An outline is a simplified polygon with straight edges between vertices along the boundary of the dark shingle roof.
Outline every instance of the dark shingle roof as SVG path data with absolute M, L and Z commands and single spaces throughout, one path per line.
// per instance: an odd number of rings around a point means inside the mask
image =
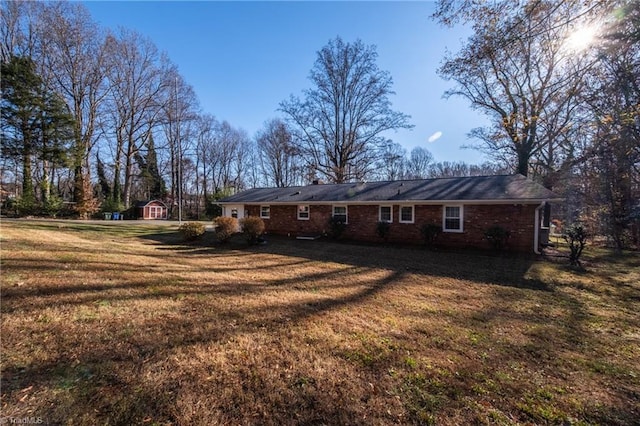
M 558 200 L 557 196 L 551 191 L 521 175 L 503 175 L 499 176 L 466 177 L 355 183 L 310 185 L 299 187 L 275 188 L 260 188 L 250 189 L 222 199 L 219 203 L 299 203 L 346 202 L 353 203 L 362 202 L 366 203 L 392 201 L 396 202 L 415 201 L 437 202 L 442 201 L 510 201 L 531 202 L 549 200 Z

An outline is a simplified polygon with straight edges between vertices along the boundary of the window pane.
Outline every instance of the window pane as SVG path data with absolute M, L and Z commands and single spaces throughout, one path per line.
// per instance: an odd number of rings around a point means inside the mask
M 406 207 L 401 207 L 401 220 L 404 222 L 409 222 L 413 221 L 413 207 L 409 206 L 404 206 Z
M 383 221 L 390 222 L 391 220 L 392 215 L 391 211 L 391 207 L 387 206 L 384 206 L 380 207 L 380 220 Z
M 462 210 L 461 206 L 445 206 L 444 213 L 444 230 L 455 231 L 462 231 Z
M 308 219 L 309 217 L 309 206 L 305 205 L 302 205 L 298 206 L 298 218 L 301 219 Z
M 334 215 L 346 215 L 346 206 L 334 206 L 333 211 L 334 211 Z
M 454 219 L 449 218 L 445 219 L 445 229 L 454 230 L 456 230 L 460 229 L 460 219 Z
M 460 216 L 460 207 L 446 207 L 445 217 L 448 218 L 459 218 Z
M 333 215 L 334 220 L 345 223 L 347 222 L 347 207 L 345 206 L 334 206 L 333 208 L 333 212 L 332 217 Z

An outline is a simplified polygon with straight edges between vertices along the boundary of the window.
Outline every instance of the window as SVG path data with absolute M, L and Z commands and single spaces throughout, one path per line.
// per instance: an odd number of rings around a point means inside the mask
M 345 206 L 333 206 L 333 211 L 332 215 L 335 220 L 344 223 L 348 223 L 347 218 L 348 220 L 347 213 L 347 207 Z
M 265 219 L 269 219 L 270 217 L 270 206 L 261 206 L 260 209 L 260 217 Z
M 402 223 L 413 223 L 414 221 L 414 206 L 401 206 L 399 212 L 399 222 Z
M 307 205 L 299 205 L 297 209 L 297 216 L 298 220 L 309 220 L 309 206 Z
M 231 208 L 231 217 L 236 218 L 238 218 L 238 210 L 237 208 L 233 208 L 232 210 Z
M 382 222 L 386 222 L 391 223 L 392 221 L 392 206 L 380 206 L 379 209 L 379 221 Z
M 463 206 L 444 206 L 443 217 L 443 232 L 463 232 Z

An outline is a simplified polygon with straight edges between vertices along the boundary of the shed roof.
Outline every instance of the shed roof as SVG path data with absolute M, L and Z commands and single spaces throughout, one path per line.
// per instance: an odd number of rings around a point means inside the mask
M 140 201 L 136 202 L 135 207 L 138 208 L 143 208 L 153 203 L 158 203 L 162 205 L 164 207 L 166 207 L 166 204 L 159 200 L 149 200 L 147 201 Z
M 307 203 L 352 203 L 397 202 L 441 202 L 445 201 L 488 202 L 526 202 L 559 201 L 559 197 L 551 191 L 539 184 L 519 174 L 511 175 L 445 178 L 333 184 L 324 184 L 282 188 L 258 188 L 246 190 L 220 200 L 220 204 L 242 203 L 263 203 L 276 204 Z

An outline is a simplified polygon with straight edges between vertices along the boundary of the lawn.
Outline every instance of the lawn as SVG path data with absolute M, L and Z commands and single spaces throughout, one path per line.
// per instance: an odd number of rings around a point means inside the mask
M 585 252 L 585 271 L 571 270 L 564 262 L 506 255 L 430 251 L 423 249 L 270 238 L 268 244 L 250 247 L 239 238 L 226 245 L 213 245 L 210 233 L 200 243 L 182 243 L 175 226 L 144 226 L 129 222 L 107 224 L 54 221 L 3 221 L 0 232 L 2 253 L 1 324 L 2 424 L 25 419 L 43 424 L 93 425 L 338 424 L 384 425 L 389 424 L 640 424 L 640 254 L 616 255 L 589 246 Z

